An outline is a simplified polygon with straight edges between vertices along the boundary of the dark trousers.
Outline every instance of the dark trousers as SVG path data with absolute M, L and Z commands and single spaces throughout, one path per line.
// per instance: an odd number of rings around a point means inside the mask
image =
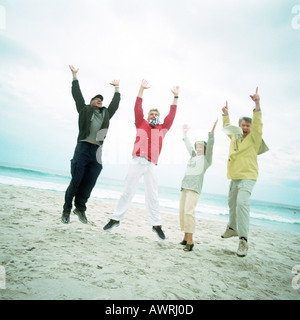
M 95 185 L 98 177 L 102 169 L 102 165 L 97 162 L 96 155 L 97 150 L 99 146 L 84 142 L 78 142 L 76 146 L 73 158 L 71 161 L 71 174 L 72 178 L 68 188 L 67 189 L 65 195 L 65 202 L 63 208 L 64 212 L 70 212 L 72 208 L 72 203 L 74 198 L 75 207 L 82 211 L 86 211 L 86 204 Z

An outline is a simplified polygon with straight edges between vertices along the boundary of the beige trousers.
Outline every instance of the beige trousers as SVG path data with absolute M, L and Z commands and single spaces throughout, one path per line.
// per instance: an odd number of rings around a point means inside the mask
M 186 233 L 194 233 L 195 231 L 195 209 L 198 202 L 199 196 L 200 195 L 196 192 L 191 190 L 186 189 L 182 189 L 181 193 L 179 210 L 179 214 L 181 231 L 183 231 Z

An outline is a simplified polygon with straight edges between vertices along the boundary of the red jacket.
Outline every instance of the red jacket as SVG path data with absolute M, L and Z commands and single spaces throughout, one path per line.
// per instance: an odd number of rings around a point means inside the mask
M 142 106 L 142 98 L 137 97 L 135 107 L 134 109 L 135 113 L 135 123 L 137 132 L 132 155 L 135 157 L 137 156 L 144 157 L 156 165 L 157 165 L 158 160 L 160 152 L 161 152 L 163 139 L 170 128 L 174 120 L 177 108 L 176 105 L 171 105 L 169 114 L 165 118 L 163 123 L 155 126 L 150 125 L 148 121 L 144 119 L 144 116 Z

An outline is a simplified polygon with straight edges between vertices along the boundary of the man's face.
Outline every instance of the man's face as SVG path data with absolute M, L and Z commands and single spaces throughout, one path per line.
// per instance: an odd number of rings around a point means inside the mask
M 151 111 L 148 115 L 148 120 L 147 118 L 148 122 L 150 119 L 155 119 L 156 116 L 159 116 L 159 113 L 156 111 Z
M 92 100 L 91 105 L 96 107 L 101 108 L 102 106 L 102 100 L 100 98 L 96 98 Z
M 242 120 L 240 124 L 240 126 L 243 132 L 243 137 L 245 138 L 251 131 L 251 122 L 247 122 L 244 120 Z

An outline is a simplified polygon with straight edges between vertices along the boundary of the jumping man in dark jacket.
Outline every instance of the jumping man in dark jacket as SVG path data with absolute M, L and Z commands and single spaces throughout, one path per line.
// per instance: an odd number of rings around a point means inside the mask
M 86 208 L 86 204 L 95 185 L 98 177 L 102 169 L 102 147 L 109 125 L 109 121 L 119 107 L 120 98 L 119 87 L 119 81 L 115 80 L 109 83 L 115 87 L 115 92 L 111 102 L 107 108 L 102 106 L 103 100 L 103 96 L 99 94 L 91 99 L 90 104 L 86 105 L 80 89 L 77 77 L 78 70 L 71 66 L 70 67 L 73 76 L 72 89 L 72 94 L 75 101 L 77 110 L 79 114 L 78 122 L 79 132 L 77 139 L 77 143 L 71 165 L 71 172 L 72 178 L 70 184 L 65 193 L 65 202 L 63 207 L 63 211 L 61 219 L 63 223 L 69 223 L 73 199 L 74 198 L 75 209 L 74 212 L 82 223 L 87 223 L 87 219 L 85 214 Z

